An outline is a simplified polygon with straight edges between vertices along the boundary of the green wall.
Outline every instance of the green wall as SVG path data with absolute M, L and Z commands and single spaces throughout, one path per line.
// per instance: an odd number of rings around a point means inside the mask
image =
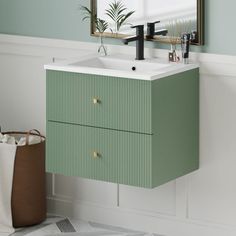
M 31 36 L 63 39 L 94 42 L 97 42 L 97 39 L 90 36 L 89 26 L 89 22 L 81 22 L 81 16 L 78 9 L 80 4 L 83 5 L 89 5 L 90 0 L 0 0 L 0 33 L 10 34 Z M 235 19 L 236 0 L 205 0 L 205 46 L 201 47 L 195 47 L 194 50 L 212 53 L 229 54 L 236 55 L 236 44 L 234 43 L 236 35 L 235 26 Z M 146 45 L 153 47 L 164 47 L 158 43 L 146 43 Z M 120 42 L 116 40 L 108 39 L 107 43 L 119 44 Z

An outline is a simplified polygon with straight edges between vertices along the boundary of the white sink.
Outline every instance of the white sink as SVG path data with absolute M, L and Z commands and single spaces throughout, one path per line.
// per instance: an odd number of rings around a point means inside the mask
M 92 74 L 122 78 L 126 78 L 144 80 L 153 80 L 158 79 L 175 74 L 183 72 L 187 70 L 193 69 L 199 66 L 192 64 L 185 65 L 181 63 L 170 63 L 166 60 L 154 59 L 147 59 L 140 61 L 138 61 L 129 56 L 125 55 L 120 55 L 101 57 L 91 55 L 80 59 L 69 61 L 64 61 L 43 66 L 46 70 L 54 70 L 71 72 L 88 74 Z
M 98 58 L 93 58 L 86 60 L 73 63 L 69 64 L 69 66 L 84 67 L 90 67 L 95 68 L 106 69 L 122 71 L 126 71 L 136 73 L 148 73 L 152 71 L 157 71 L 164 68 L 172 66 L 169 64 L 148 62 L 144 61 L 124 60 L 106 57 L 96 57 Z

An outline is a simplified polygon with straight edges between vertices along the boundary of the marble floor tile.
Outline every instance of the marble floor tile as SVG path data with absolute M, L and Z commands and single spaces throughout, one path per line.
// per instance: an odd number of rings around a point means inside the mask
M 39 225 L 31 227 L 19 229 L 14 233 L 10 236 L 64 236 L 62 235 L 69 236 L 161 236 L 156 234 L 148 234 L 144 232 L 126 229 L 125 228 L 90 222 L 89 222 L 62 217 L 54 216 L 49 216 L 46 221 Z

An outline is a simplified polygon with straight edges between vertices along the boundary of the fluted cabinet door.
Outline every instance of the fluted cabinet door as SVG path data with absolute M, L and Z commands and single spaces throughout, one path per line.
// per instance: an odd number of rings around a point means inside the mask
M 125 132 L 111 130 L 77 125 L 65 124 L 54 122 L 47 122 L 47 172 L 60 173 L 69 176 L 78 176 L 87 178 L 131 185 L 150 188 L 152 184 L 151 181 L 151 139 L 152 135 L 141 134 Z
M 47 120 L 59 121 L 77 124 L 127 131 L 151 134 L 151 85 L 149 81 L 103 76 L 55 71 L 47 71 Z

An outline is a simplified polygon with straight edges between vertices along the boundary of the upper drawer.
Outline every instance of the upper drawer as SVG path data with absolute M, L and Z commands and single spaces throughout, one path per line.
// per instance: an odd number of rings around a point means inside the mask
M 47 71 L 47 119 L 49 120 L 93 126 L 128 131 L 151 134 L 151 83 L 148 81 L 144 81 L 131 79 L 110 77 L 104 76 L 84 74 L 55 71 Z

